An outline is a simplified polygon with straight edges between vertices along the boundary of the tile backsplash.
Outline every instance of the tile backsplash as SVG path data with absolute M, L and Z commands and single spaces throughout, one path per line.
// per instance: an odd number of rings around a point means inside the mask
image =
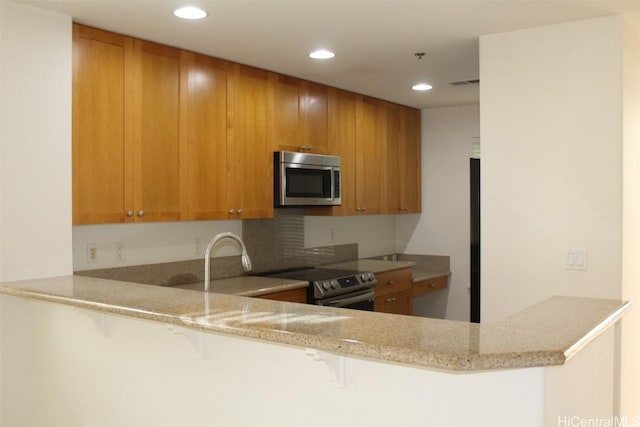
M 152 264 L 91 270 L 77 271 L 73 274 L 91 277 L 162 286 L 174 286 L 195 283 L 204 281 L 204 259 L 199 259 Z M 348 244 L 339 246 L 304 249 L 302 255 L 273 262 L 273 257 L 261 254 L 259 248 L 247 249 L 254 267 L 252 274 L 275 270 L 340 262 L 353 260 L 358 258 L 358 244 Z M 240 276 L 246 274 L 242 268 L 240 255 L 211 258 L 211 276 L 213 280 Z M 254 259 L 259 263 L 256 269 Z M 286 264 L 287 259 L 292 264 Z

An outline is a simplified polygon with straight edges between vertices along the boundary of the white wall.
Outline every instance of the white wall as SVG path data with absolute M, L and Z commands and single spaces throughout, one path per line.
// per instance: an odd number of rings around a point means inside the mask
M 70 274 L 72 269 L 71 191 L 71 18 L 2 0 L 0 4 L 0 56 L 2 60 L 0 71 L 0 279 L 5 281 Z
M 87 225 L 73 227 L 73 263 L 74 271 L 187 260 L 203 257 L 207 244 L 217 234 L 223 232 L 232 232 L 240 236 L 242 235 L 242 222 L 236 220 L 222 221 L 162 222 L 156 223 Z M 90 244 L 97 247 L 97 262 L 88 263 L 87 248 Z M 235 247 L 227 248 L 216 248 L 215 256 L 237 255 Z M 117 246 L 121 247 L 123 258 L 117 258 Z
M 185 260 L 196 259 L 204 256 L 204 250 L 210 239 L 218 233 L 228 231 L 242 235 L 242 221 L 203 221 L 127 224 L 87 225 L 73 227 L 73 266 L 75 271 Z M 366 257 L 395 252 L 395 217 L 377 215 L 364 217 L 305 217 L 305 247 L 314 247 L 336 245 L 348 243 L 358 243 L 360 256 Z M 97 262 L 88 263 L 87 248 L 89 244 L 97 246 Z M 216 250 L 215 256 L 236 255 L 234 248 Z M 121 246 L 124 260 L 117 259 L 117 246 Z
M 482 175 L 482 321 L 491 322 L 503 318 L 554 294 L 612 298 L 621 298 L 621 158 L 622 154 L 621 51 L 621 20 L 616 17 L 603 18 L 480 37 Z M 565 252 L 569 249 L 588 249 L 588 271 L 565 271 Z
M 636 3 L 635 13 L 629 13 L 624 19 L 624 45 L 623 104 L 624 108 L 623 123 L 624 152 L 623 177 L 623 277 L 622 299 L 634 301 L 637 307 L 625 316 L 622 328 L 622 337 L 621 414 L 640 415 L 640 363 L 640 340 L 638 332 L 640 328 L 640 310 L 637 306 L 640 302 L 640 229 L 640 56 L 640 3 Z
M 471 156 L 472 138 L 479 136 L 479 105 L 428 109 L 422 111 L 422 214 L 418 216 L 397 216 L 397 240 L 398 252 L 439 255 L 449 255 L 452 273 L 448 290 L 427 295 L 415 301 L 414 310 L 417 314 L 454 320 L 469 320 L 470 249 L 469 184 L 469 160 Z

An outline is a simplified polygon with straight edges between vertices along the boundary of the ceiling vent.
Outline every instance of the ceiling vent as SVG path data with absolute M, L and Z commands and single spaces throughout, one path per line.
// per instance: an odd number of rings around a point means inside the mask
M 450 81 L 448 83 L 453 86 L 475 86 L 479 85 L 480 81 L 479 79 L 470 79 L 466 80 Z

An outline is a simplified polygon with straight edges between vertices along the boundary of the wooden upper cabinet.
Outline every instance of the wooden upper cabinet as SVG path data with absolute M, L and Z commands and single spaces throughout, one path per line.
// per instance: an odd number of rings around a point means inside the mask
M 227 100 L 232 67 L 229 63 L 206 56 L 183 52 L 183 65 L 186 69 L 187 81 L 187 93 L 184 136 L 185 144 L 184 150 L 185 154 L 184 173 L 186 175 L 184 193 L 186 197 L 186 219 L 196 220 L 203 219 L 227 219 L 230 208 L 227 201 L 228 184 L 227 157 Z
M 341 198 L 343 203 L 339 206 L 310 208 L 305 209 L 305 213 L 311 215 L 356 215 L 356 167 L 355 129 L 356 117 L 356 95 L 346 91 L 333 88 L 329 88 L 327 93 L 328 107 L 328 136 L 327 149 L 330 153 L 341 157 Z
M 323 85 L 297 79 L 292 77 L 269 73 L 269 141 L 274 151 L 292 151 L 309 152 L 323 154 L 327 153 L 328 115 L 328 87 Z
M 398 159 L 399 163 L 399 205 L 401 209 L 401 213 L 417 213 L 421 212 L 421 114 L 419 110 L 407 107 L 400 107 L 401 114 L 400 118 Z
M 381 101 L 363 96 L 357 96 L 356 103 L 356 150 L 355 154 L 356 160 L 356 211 L 363 214 L 381 214 L 380 191 L 381 160 L 384 143 L 385 112 Z
M 304 151 L 321 154 L 335 154 L 328 151 L 328 99 L 329 87 L 311 82 L 303 82 L 301 93 L 301 132 L 302 144 Z
M 299 151 L 301 143 L 300 120 L 300 80 L 295 78 L 268 72 L 269 85 L 268 102 L 268 135 L 269 143 L 272 147 L 274 151 L 284 150 L 285 151 Z
M 342 206 L 307 209 L 308 213 L 342 215 L 420 212 L 420 111 L 307 81 L 213 58 L 80 25 L 73 24 L 73 224 L 179 220 L 268 218 L 273 216 L 273 151 L 283 150 L 338 155 L 342 158 Z
M 421 207 L 420 162 L 420 111 L 412 108 L 390 103 L 385 103 L 386 118 L 385 123 L 385 155 L 382 161 L 381 183 L 383 206 L 383 212 L 393 214 L 415 213 L 420 212 Z
M 384 103 L 385 124 L 384 145 L 384 153 L 381 164 L 381 171 L 380 175 L 381 183 L 381 199 L 383 202 L 383 212 L 393 214 L 401 213 L 400 191 L 402 191 L 400 187 L 400 152 L 401 148 L 399 139 L 400 135 L 400 127 L 401 115 L 400 106 L 392 103 Z
M 136 221 L 160 221 L 179 220 L 181 215 L 180 182 L 180 113 L 181 91 L 181 73 L 180 50 L 144 41 L 134 40 L 136 77 L 135 92 L 133 171 L 134 196 L 133 203 L 134 217 Z
M 227 148 L 228 170 L 228 199 L 229 213 L 237 218 L 268 218 L 273 216 L 273 150 L 267 135 L 268 128 L 269 88 L 269 72 L 236 64 L 234 70 L 229 109 L 231 122 Z
M 132 140 L 131 116 L 132 112 L 131 91 L 133 80 L 129 71 L 133 53 L 133 39 L 75 24 L 73 28 L 73 134 L 72 141 L 73 185 L 73 224 L 82 224 L 125 222 L 125 200 L 131 200 L 131 193 L 125 182 L 129 178 L 125 162 Z
M 74 24 L 73 125 L 73 224 L 179 220 L 181 213 L 180 186 L 180 69 L 180 54 L 178 50 Z

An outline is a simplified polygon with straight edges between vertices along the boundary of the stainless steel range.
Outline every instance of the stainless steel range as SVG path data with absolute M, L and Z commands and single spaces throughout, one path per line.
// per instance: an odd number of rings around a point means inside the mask
M 374 288 L 377 283 L 375 275 L 371 272 L 322 268 L 305 268 L 294 270 L 277 272 L 264 274 L 268 277 L 273 277 L 307 281 L 310 283 L 307 296 L 307 302 L 311 304 L 373 311 L 375 293 Z

